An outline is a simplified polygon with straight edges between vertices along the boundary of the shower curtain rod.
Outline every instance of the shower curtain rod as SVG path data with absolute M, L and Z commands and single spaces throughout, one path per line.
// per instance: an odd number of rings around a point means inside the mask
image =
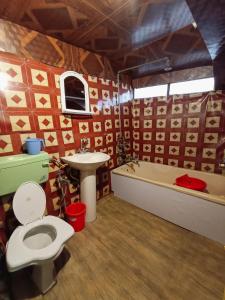
M 167 60 L 169 63 L 169 58 L 167 57 L 163 57 L 165 58 L 162 58 L 155 60 L 144 63 L 131 67 L 119 70 L 117 73 L 118 74 L 134 69 L 147 65 L 147 64 L 156 63 L 163 60 Z

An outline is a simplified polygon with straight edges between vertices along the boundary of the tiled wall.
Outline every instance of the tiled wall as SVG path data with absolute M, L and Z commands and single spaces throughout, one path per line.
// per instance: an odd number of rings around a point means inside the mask
M 133 151 L 143 160 L 166 164 L 181 167 L 220 173 L 221 171 L 218 166 L 219 162 L 223 159 L 224 155 L 225 141 L 225 92 L 218 91 L 208 93 L 173 96 L 167 99 L 162 97 L 147 99 L 135 100 L 133 103 Z
M 94 115 L 85 117 L 78 115 L 65 115 L 61 113 L 59 81 L 59 75 L 65 70 L 48 66 L 35 61 L 22 59 L 12 55 L 4 53 L 0 53 L 0 72 L 8 74 L 9 80 L 7 87 L 4 87 L 0 94 L 0 156 L 18 154 L 22 152 L 22 145 L 27 137 L 33 137 L 44 138 L 46 145 L 46 151 L 53 157 L 57 158 L 74 153 L 80 146 L 80 139 L 86 136 L 89 140 L 90 148 L 99 151 L 104 151 L 110 154 L 111 158 L 109 162 L 109 167 L 100 169 L 97 178 L 97 198 L 108 194 L 110 190 L 110 177 L 109 170 L 117 165 L 116 146 L 116 139 L 120 131 L 119 108 L 116 104 L 118 93 L 117 85 L 114 81 L 88 76 L 84 77 L 88 80 L 91 109 Z M 55 182 L 57 173 L 57 168 L 51 165 L 49 178 L 45 190 L 48 198 L 47 205 L 48 212 L 52 214 L 58 214 L 58 209 L 59 192 Z M 131 117 L 129 106 L 125 104 L 127 111 L 123 117 L 122 129 L 127 137 L 128 141 L 130 136 Z M 71 183 L 70 188 L 70 198 L 74 200 L 79 197 L 79 193 Z M 121 92 L 126 94 L 127 90 L 127 86 L 122 85 Z M 0 79 L 0 85 L 4 83 Z

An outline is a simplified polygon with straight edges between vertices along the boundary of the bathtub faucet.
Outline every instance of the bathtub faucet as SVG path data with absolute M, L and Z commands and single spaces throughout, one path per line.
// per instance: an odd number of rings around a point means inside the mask
M 139 161 L 137 157 L 129 157 L 127 162 L 131 162 L 139 166 L 140 167 Z
M 126 159 L 126 164 L 130 163 L 128 162 L 133 163 L 139 167 L 140 167 L 140 165 L 138 159 L 133 157 L 128 157 L 130 158 Z
M 131 162 L 132 162 L 137 165 L 138 165 L 139 168 L 140 166 L 139 162 L 136 158 L 132 158 Z
M 127 163 L 129 162 L 127 162 L 126 164 L 134 173 L 135 171 L 135 169 L 132 162 Z

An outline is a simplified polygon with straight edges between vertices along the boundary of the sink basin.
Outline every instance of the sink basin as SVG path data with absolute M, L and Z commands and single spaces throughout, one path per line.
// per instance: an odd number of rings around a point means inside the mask
M 80 169 L 80 196 L 81 202 L 85 203 L 86 207 L 86 222 L 93 222 L 96 218 L 96 169 L 102 165 L 110 159 L 110 156 L 104 153 L 100 152 L 95 152 L 91 153 L 87 152 L 88 153 L 78 153 L 71 156 L 62 157 L 63 162 L 67 163 L 71 168 Z
M 62 157 L 61 159 L 71 167 L 83 171 L 91 170 L 95 170 L 106 162 L 110 159 L 110 156 L 104 153 L 100 152 L 94 152 L 92 153 L 89 152 L 85 153 L 78 153 L 71 156 Z

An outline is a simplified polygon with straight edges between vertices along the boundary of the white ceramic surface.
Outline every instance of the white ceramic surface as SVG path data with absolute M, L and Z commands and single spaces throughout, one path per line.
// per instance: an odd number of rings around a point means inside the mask
M 218 196 L 225 193 L 225 177 L 220 175 L 168 166 L 166 165 L 139 161 L 140 167 L 134 166 L 135 171 L 124 165 L 113 170 L 111 175 L 112 183 L 112 189 L 115 195 L 129 202 L 134 205 L 182 227 L 207 237 L 220 243 L 225 244 L 225 206 L 224 197 Z M 174 185 L 176 177 L 183 175 L 186 173 L 192 177 L 196 177 L 206 181 L 208 193 L 190 190 Z
M 81 201 L 86 204 L 86 222 L 93 222 L 96 218 L 96 169 L 102 165 L 110 159 L 110 156 L 104 153 L 99 152 L 95 152 L 91 153 L 87 152 L 88 153 L 78 153 L 71 156 L 64 157 L 60 158 L 72 168 L 79 169 L 80 171 L 81 198 Z
M 73 236 L 74 232 L 72 226 L 59 218 L 54 216 L 43 216 L 46 203 L 46 196 L 41 186 L 34 182 L 26 182 L 19 187 L 13 199 L 13 209 L 17 218 L 23 225 L 16 228 L 12 234 L 7 244 L 6 257 L 7 266 L 10 273 L 34 264 L 32 277 L 42 293 L 47 292 L 55 283 L 54 265 L 53 261 L 59 254 L 62 250 L 66 241 Z
M 20 223 L 24 225 L 32 222 L 41 218 L 44 214 L 46 206 L 46 196 L 44 191 L 40 185 L 35 182 L 24 182 L 24 183 L 20 185 L 15 194 L 13 200 L 13 210 L 16 217 Z
M 104 153 L 100 152 L 96 152 L 90 153 L 92 152 L 89 152 L 85 153 L 77 153 L 71 156 L 67 156 L 60 158 L 71 167 L 82 171 L 91 170 L 95 170 L 110 159 L 110 156 Z

